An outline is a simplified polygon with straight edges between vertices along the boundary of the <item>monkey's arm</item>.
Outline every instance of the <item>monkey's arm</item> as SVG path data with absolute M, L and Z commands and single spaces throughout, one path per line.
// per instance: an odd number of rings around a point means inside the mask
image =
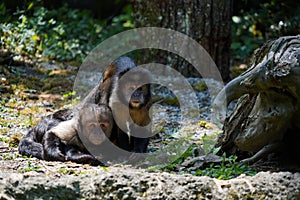
M 133 147 L 133 152 L 140 153 L 147 153 L 147 148 L 149 143 L 149 139 L 147 138 L 142 138 L 132 137 Z
M 31 129 L 27 134 L 20 142 L 18 147 L 18 151 L 19 151 L 21 155 L 30 156 L 36 157 L 36 158 L 40 159 L 44 159 L 44 155 L 43 148 L 42 144 L 35 141 L 35 133 L 33 129 Z
M 149 139 L 151 135 L 151 129 L 150 131 L 149 127 L 140 127 L 135 124 L 132 124 L 130 127 L 130 141 L 132 149 L 133 152 L 138 153 L 147 153 L 147 148 L 149 143 Z
M 48 128 L 49 127 L 56 125 L 58 122 L 58 120 L 53 120 L 51 116 L 47 116 L 39 122 L 34 128 L 30 129 L 28 133 L 22 138 L 19 144 L 18 149 L 21 155 L 30 156 L 36 157 L 36 158 L 40 159 L 44 159 L 44 154 L 42 142 L 44 135 Z
M 64 145 L 58 137 L 50 130 L 51 131 L 46 132 L 44 137 L 43 139 L 44 157 L 45 160 L 58 161 L 66 161 L 66 158 L 63 151 L 64 149 Z
M 138 128 L 132 130 L 136 132 L 137 133 L 139 133 L 141 137 L 139 137 L 131 136 L 132 151 L 136 153 L 147 153 L 147 148 L 149 143 L 149 139 L 150 138 L 144 137 L 150 135 L 150 132 L 148 133 L 148 130 L 142 129 L 142 130 Z M 145 133 L 146 131 L 147 133 Z

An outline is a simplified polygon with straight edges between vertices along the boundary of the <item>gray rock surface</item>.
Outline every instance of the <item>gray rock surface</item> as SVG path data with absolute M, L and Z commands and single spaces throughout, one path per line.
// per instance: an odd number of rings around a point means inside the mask
M 0 173 L 0 199 L 296 199 L 300 199 L 300 173 L 282 172 L 277 173 L 265 172 L 261 172 L 252 177 L 242 175 L 236 179 L 226 180 L 218 180 L 207 177 L 198 177 L 190 175 L 178 175 L 161 172 L 162 173 L 147 172 L 141 169 L 134 169 L 125 166 L 119 167 L 99 168 L 99 167 L 87 174 L 80 175 L 76 176 L 72 175 L 61 175 L 61 177 L 53 177 L 53 175 L 41 174 Z

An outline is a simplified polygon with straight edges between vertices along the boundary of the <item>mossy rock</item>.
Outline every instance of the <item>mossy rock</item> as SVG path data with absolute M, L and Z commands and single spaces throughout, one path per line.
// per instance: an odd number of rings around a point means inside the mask
M 207 83 L 201 82 L 197 82 L 197 83 L 193 85 L 193 87 L 195 90 L 200 92 L 203 91 L 207 90 L 208 88 L 206 84 Z
M 174 106 L 178 106 L 176 107 L 180 106 L 179 103 L 179 102 L 176 97 L 169 97 L 165 98 L 163 102 L 164 102 L 165 105 Z

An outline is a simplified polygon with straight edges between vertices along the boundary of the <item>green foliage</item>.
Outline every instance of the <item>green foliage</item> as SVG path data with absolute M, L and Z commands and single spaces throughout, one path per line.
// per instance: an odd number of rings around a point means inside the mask
M 1 136 L 0 139 L 1 143 L 2 142 L 8 143 L 9 139 L 10 138 L 4 137 Z
M 29 115 L 27 123 L 25 123 L 25 127 L 30 128 L 28 127 L 33 127 L 34 123 L 33 122 L 32 115 Z
M 68 92 L 64 94 L 63 93 L 62 100 L 65 101 L 65 105 L 62 107 L 67 108 L 71 108 L 78 104 L 80 101 L 80 96 L 76 96 L 76 91 L 72 91 Z
M 265 0 L 261 1 L 255 0 L 243 0 L 239 1 L 235 0 L 234 4 L 234 8 L 232 32 L 232 42 L 231 47 L 235 61 L 240 61 L 247 62 L 254 50 L 259 47 L 267 40 L 279 37 L 285 35 L 294 35 L 299 34 L 300 28 L 300 5 L 297 1 L 289 0 L 282 1 L 280 0 Z
M 211 153 L 211 150 L 212 152 L 217 142 L 218 136 L 218 134 L 214 134 L 210 135 L 204 134 L 204 136 L 202 138 L 202 146 L 205 154 Z
M 0 44 L 11 52 L 19 54 L 25 55 L 31 58 L 36 57 L 46 59 L 54 59 L 60 61 L 66 61 L 73 60 L 82 61 L 87 54 L 98 44 L 105 39 L 119 32 L 133 27 L 131 16 L 127 13 L 114 17 L 111 24 L 107 26 L 105 21 L 100 21 L 93 18 L 91 13 L 87 11 L 82 11 L 75 9 L 71 9 L 66 6 L 64 6 L 55 10 L 49 10 L 43 7 L 35 6 L 32 1 L 27 8 L 28 9 L 20 10 L 12 14 L 6 11 L 4 4 L 0 4 Z M 126 12 L 130 12 L 130 8 L 127 8 Z
M 72 175 L 76 175 L 77 174 L 76 170 L 75 170 L 71 168 L 62 168 L 58 169 L 58 172 L 63 174 Z
M 224 179 L 226 180 L 234 178 L 242 174 L 253 176 L 257 173 L 255 169 L 251 168 L 250 168 L 245 164 L 241 164 L 236 161 L 237 157 L 238 156 L 232 155 L 230 157 L 226 158 L 226 154 L 223 154 L 222 158 L 223 158 L 222 162 L 219 164 L 211 163 L 208 168 L 207 166 L 205 169 L 199 169 L 195 171 L 187 171 L 190 173 L 194 175 L 204 176 L 208 176 L 214 178 L 220 179 Z
M 232 155 L 227 158 L 225 152 L 222 156 L 222 162 L 220 163 L 211 163 L 203 169 L 199 169 L 195 170 L 192 168 L 188 168 L 181 171 L 178 173 L 187 173 L 199 176 L 208 176 L 214 178 L 221 179 L 225 179 L 225 180 L 234 178 L 242 174 L 244 174 L 252 176 L 256 174 L 257 173 L 255 169 L 253 168 L 249 168 L 248 165 L 237 162 L 237 156 L 233 155 Z M 195 149 L 200 148 L 197 146 L 190 146 L 182 156 L 172 163 L 166 166 L 158 168 L 159 169 L 168 172 L 177 171 L 178 167 L 181 163 L 182 164 L 184 160 L 189 157 L 196 157 L 200 155 L 197 155 Z M 156 172 L 157 168 L 153 167 L 148 169 Z M 216 153 L 220 150 L 218 148 L 214 150 L 214 153 Z
M 0 157 L 0 159 L 7 160 L 14 160 L 15 159 L 14 156 L 8 153 L 6 154 L 2 154 Z
M 62 99 L 65 100 L 70 99 L 74 96 L 76 95 L 76 91 L 72 91 L 68 92 L 64 94 L 63 95 Z
M 194 153 L 197 152 L 194 150 L 198 148 L 199 147 L 194 145 L 192 146 L 191 146 L 176 160 L 172 163 L 166 166 L 165 169 L 165 170 L 169 171 L 168 170 L 172 171 L 176 170 L 176 169 L 178 165 L 179 164 L 183 163 L 183 161 L 189 157 L 193 157 L 198 156 Z
M 41 168 L 41 166 L 36 165 L 32 163 L 29 161 L 28 160 L 27 166 L 21 167 L 17 170 L 19 170 L 19 172 L 23 173 L 31 171 L 35 171 Z

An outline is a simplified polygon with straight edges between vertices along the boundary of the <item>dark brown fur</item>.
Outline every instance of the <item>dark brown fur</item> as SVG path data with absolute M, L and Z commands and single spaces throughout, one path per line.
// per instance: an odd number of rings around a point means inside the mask
M 143 153 L 147 152 L 147 148 L 151 131 L 149 128 L 145 128 L 151 121 L 149 115 L 149 111 L 152 102 L 151 97 L 150 84 L 143 84 L 143 81 L 147 83 L 151 81 L 150 73 L 144 70 L 139 70 L 131 69 L 131 71 L 128 71 L 129 75 L 125 74 L 121 74 L 118 79 L 118 81 L 114 82 L 110 98 L 109 99 L 109 106 L 112 110 L 114 116 L 115 124 L 119 126 L 116 131 L 118 136 L 118 146 L 125 150 L 134 152 L 139 153 Z
M 40 159 L 59 161 L 71 161 L 81 163 L 99 164 L 100 162 L 90 154 L 82 143 L 81 139 L 85 136 L 88 140 L 91 136 L 91 133 L 99 133 L 98 140 L 94 135 L 93 137 L 94 141 L 89 141 L 94 144 L 99 145 L 103 142 L 105 138 L 100 130 L 101 127 L 105 133 L 106 137 L 110 138 L 111 131 L 113 124 L 112 115 L 110 110 L 106 105 L 87 104 L 79 111 L 74 115 L 76 116 L 61 118 L 62 114 L 72 113 L 71 110 L 58 111 L 53 114 L 47 116 L 39 122 L 37 126 L 30 130 L 26 136 L 20 141 L 19 148 L 19 152 L 23 155 L 36 157 Z M 83 126 L 88 128 L 89 122 L 96 125 L 91 129 L 83 131 Z
M 19 151 L 22 155 L 33 156 L 40 159 L 51 160 L 65 161 L 69 160 L 80 163 L 92 163 L 97 161 L 87 150 L 81 140 L 78 133 L 81 117 L 80 111 L 90 104 L 97 104 L 103 106 L 102 104 L 109 106 L 115 110 L 114 117 L 118 116 L 121 122 L 122 129 L 113 122 L 108 123 L 115 124 L 106 131 L 106 135 L 112 143 L 125 150 L 133 152 L 146 152 L 149 140 L 148 138 L 142 138 L 150 134 L 145 132 L 145 128 L 139 131 L 139 127 L 135 125 L 144 126 L 150 123 L 149 110 L 151 103 L 150 85 L 146 85 L 140 86 L 130 79 L 126 83 L 122 84 L 118 83 L 121 77 L 129 71 L 136 68 L 134 61 L 127 57 L 121 57 L 107 67 L 100 82 L 87 96 L 80 104 L 73 109 L 61 110 L 56 112 L 51 115 L 45 117 L 39 124 L 29 131 L 27 135 L 20 141 L 19 147 Z M 134 91 L 131 97 L 128 96 L 129 92 L 125 86 L 134 86 Z M 124 112 L 128 106 L 128 98 L 130 99 L 129 111 L 130 115 L 123 115 Z M 142 74 L 137 74 L 136 78 L 142 75 L 141 79 L 151 76 L 147 73 Z M 139 132 L 143 137 L 132 136 L 129 132 Z M 110 112 L 105 112 L 103 116 L 113 119 Z M 133 120 L 128 126 L 129 117 L 131 116 Z

